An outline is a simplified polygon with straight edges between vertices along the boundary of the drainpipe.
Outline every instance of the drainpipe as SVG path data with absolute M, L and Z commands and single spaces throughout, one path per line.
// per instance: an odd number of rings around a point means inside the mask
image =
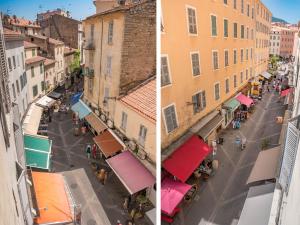
M 100 80 L 102 79 L 100 79 L 102 71 L 102 57 L 103 41 L 103 18 L 101 18 L 101 39 L 100 54 L 100 68 L 99 83 L 98 98 L 98 107 L 99 113 L 100 115 L 100 109 L 99 111 L 100 107 L 100 82 L 101 84 Z

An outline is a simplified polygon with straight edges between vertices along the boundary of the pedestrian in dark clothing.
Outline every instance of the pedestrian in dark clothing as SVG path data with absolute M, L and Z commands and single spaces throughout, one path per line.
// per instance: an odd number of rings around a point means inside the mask
M 268 85 L 267 87 L 267 91 L 270 92 L 270 89 Z
M 88 159 L 90 159 L 91 151 L 91 146 L 88 144 L 86 148 L 86 152 Z

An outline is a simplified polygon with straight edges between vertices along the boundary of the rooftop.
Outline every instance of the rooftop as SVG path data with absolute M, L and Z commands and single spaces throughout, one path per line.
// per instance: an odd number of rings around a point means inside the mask
M 33 22 L 29 20 L 23 18 L 19 18 L 15 17 L 15 18 L 10 17 L 9 19 L 8 17 L 8 22 L 13 25 L 23 27 L 42 28 L 35 22 Z
M 153 121 L 156 121 L 156 80 L 152 78 L 149 82 L 149 80 L 142 84 L 137 88 L 126 95 L 120 99 L 121 102 L 126 105 L 133 109 L 135 111 L 139 113 Z
M 42 61 L 44 61 L 46 58 L 40 56 L 36 56 L 29 59 L 26 59 L 26 62 L 25 62 L 27 65 L 30 64 Z
M 56 61 L 54 59 L 46 58 L 45 57 L 44 66 L 47 66 L 55 63 Z
M 25 37 L 19 32 L 18 32 L 5 28 L 4 29 L 4 36 L 5 40 L 14 40 L 19 39 L 21 40 Z
M 35 34 L 33 35 L 29 35 L 30 37 L 39 38 L 37 39 L 47 40 L 47 38 L 50 44 L 59 45 L 63 45 L 64 43 L 64 42 L 51 38 L 50 38 L 46 36 Z
M 24 47 L 25 49 L 32 48 L 38 48 L 38 45 L 35 44 L 30 42 L 24 41 Z

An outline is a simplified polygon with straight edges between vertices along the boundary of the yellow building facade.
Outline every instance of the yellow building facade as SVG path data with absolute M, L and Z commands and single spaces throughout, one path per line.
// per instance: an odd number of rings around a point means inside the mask
M 255 26 L 256 22 L 255 8 L 256 0 L 218 0 L 202 2 L 195 0 L 184 0 L 176 1 L 162 0 L 161 37 L 161 115 L 161 123 L 162 149 L 166 149 L 171 144 L 188 132 L 194 132 L 189 129 L 208 115 L 217 110 L 221 111 L 222 104 L 232 98 L 247 85 L 249 80 L 255 76 L 255 45 L 256 33 Z M 198 102 L 196 108 L 194 102 Z

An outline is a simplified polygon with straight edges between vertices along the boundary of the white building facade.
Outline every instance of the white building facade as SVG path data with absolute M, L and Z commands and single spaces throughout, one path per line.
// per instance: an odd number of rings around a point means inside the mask
M 272 55 L 279 56 L 280 54 L 280 30 L 276 29 L 277 28 L 272 28 L 270 34 L 270 43 L 269 54 Z

